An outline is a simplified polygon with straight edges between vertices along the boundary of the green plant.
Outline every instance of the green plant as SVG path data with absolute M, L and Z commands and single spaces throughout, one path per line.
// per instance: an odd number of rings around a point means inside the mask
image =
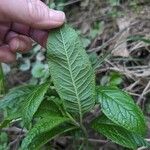
M 2 94 L 3 95 L 5 92 L 5 82 L 3 70 L 1 63 L 0 66 L 0 98 Z
M 69 0 L 57 0 L 53 1 L 47 0 L 47 4 L 50 8 L 54 9 L 54 8 L 58 10 L 62 10 L 63 11 L 65 7 L 69 2 Z
M 90 126 L 92 128 L 114 142 L 126 147 L 134 149 L 141 146 L 149 147 L 149 144 L 144 139 L 146 131 L 146 125 L 144 117 L 139 107 L 137 106 L 129 95 L 116 87 L 112 86 L 105 86 L 95 85 L 95 76 L 90 62 L 88 56 L 83 48 L 77 33 L 70 27 L 65 25 L 60 28 L 52 30 L 47 43 L 47 55 L 46 55 L 51 77 L 45 83 L 38 85 L 27 85 L 18 87 L 10 90 L 0 102 L 0 109 L 7 111 L 7 115 L 5 117 L 4 123 L 2 123 L 0 127 L 4 127 L 5 119 L 10 123 L 16 119 L 20 118 L 28 132 L 21 145 L 21 149 L 25 150 L 30 149 L 28 150 L 38 149 L 52 139 L 62 134 L 71 134 L 72 136 L 78 134 L 84 138 L 82 148 L 87 150 L 88 146 L 88 139 L 89 135 L 85 126 L 84 120 L 87 113 L 94 109 L 98 104 L 102 112 L 99 116 L 91 121 Z
M 0 150 L 2 150 L 6 149 L 4 150 L 8 149 L 7 145 L 8 141 L 8 137 L 6 133 L 4 132 L 3 131 L 0 135 Z
M 138 0 L 133 0 L 129 1 L 129 7 L 136 13 L 140 13 L 142 6 L 142 4 L 140 7 L 139 3 L 140 5 L 140 1 Z M 146 3 L 146 1 L 142 1 L 145 3 Z M 142 3 L 142 2 L 141 1 L 141 3 Z
M 119 6 L 120 4 L 120 0 L 108 0 L 112 7 L 113 6 Z
M 117 86 L 121 84 L 123 80 L 121 75 L 119 73 L 115 72 L 110 72 L 109 75 L 107 75 L 103 76 L 101 80 L 101 84 L 102 86 L 106 85 L 109 86 L 109 85 L 113 86 Z

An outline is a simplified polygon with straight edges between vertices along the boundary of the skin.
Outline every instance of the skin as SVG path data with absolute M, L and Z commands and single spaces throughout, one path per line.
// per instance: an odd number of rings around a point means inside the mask
M 52 28 L 56 28 L 60 26 L 64 23 L 65 19 L 65 15 L 63 12 L 50 9 L 41 1 L 39 0 L 0 0 L 0 62 L 9 63 L 10 63 L 16 60 L 16 54 L 17 52 L 21 53 L 26 52 L 32 48 L 32 40 L 36 41 L 37 42 L 44 47 L 45 47 L 48 35 L 48 33 Z

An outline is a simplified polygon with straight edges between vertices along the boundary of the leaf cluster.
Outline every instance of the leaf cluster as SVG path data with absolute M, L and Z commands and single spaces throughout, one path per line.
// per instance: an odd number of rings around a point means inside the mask
M 81 130 L 86 139 L 85 146 L 87 146 L 88 137 L 86 128 L 83 122 L 84 116 L 98 105 L 102 113 L 90 123 L 90 127 L 94 129 L 98 133 L 102 134 L 112 141 L 125 147 L 134 149 L 141 146 L 149 147 L 149 144 L 144 139 L 146 131 L 146 123 L 142 112 L 129 95 L 116 87 L 112 86 L 96 86 L 94 72 L 88 56 L 83 48 L 82 44 L 76 32 L 72 28 L 67 25 L 65 25 L 60 28 L 52 30 L 47 43 L 47 55 L 46 55 L 51 77 L 50 81 L 47 80 L 45 83 L 38 85 L 27 85 L 18 87 L 10 90 L 3 98 L 0 102 L 0 109 L 3 109 L 6 113 L 4 121 L 0 125 L 1 129 L 16 119 L 22 120 L 24 126 L 28 131 L 26 137 L 22 140 L 21 149 L 26 150 L 31 150 L 40 148 L 49 141 L 62 134 L 72 131 L 72 133 Z

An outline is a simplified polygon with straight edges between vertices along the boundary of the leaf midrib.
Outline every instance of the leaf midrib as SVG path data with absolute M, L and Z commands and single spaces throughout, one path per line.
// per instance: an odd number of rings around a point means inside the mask
M 61 37 L 62 39 L 63 47 L 65 51 L 68 65 L 69 69 L 69 71 L 73 85 L 73 86 L 75 90 L 75 92 L 77 99 L 79 110 L 80 120 L 82 117 L 82 112 L 80 100 L 77 90 L 77 87 L 76 87 L 74 79 L 72 74 L 72 70 L 70 64 L 69 57 L 68 59 L 68 54 L 66 50 L 66 45 L 63 43 L 65 43 L 64 40 L 61 30 L 60 31 Z

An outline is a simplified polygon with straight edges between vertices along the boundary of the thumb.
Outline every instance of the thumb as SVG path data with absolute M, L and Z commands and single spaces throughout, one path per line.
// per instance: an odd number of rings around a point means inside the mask
M 63 12 L 50 9 L 41 1 L 39 0 L 0 0 L 0 21 L 3 22 L 16 22 L 25 24 L 30 26 L 34 28 L 43 29 L 47 29 L 54 28 L 60 26 L 64 23 L 65 19 L 65 15 Z

